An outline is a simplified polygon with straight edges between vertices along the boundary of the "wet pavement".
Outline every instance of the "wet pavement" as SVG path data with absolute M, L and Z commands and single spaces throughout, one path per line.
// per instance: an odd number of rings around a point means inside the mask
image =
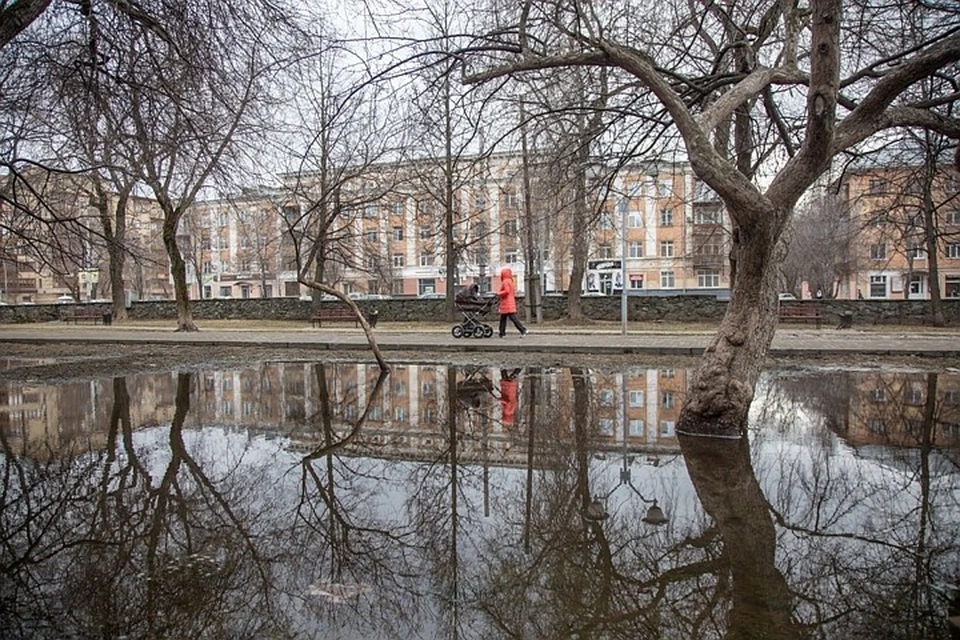
M 516 351 L 530 353 L 553 353 L 699 355 L 710 342 L 713 332 L 686 332 L 628 331 L 625 336 L 620 330 L 533 327 L 525 338 L 511 332 L 506 338 L 453 338 L 447 325 L 433 325 L 415 329 L 396 329 L 387 324 L 374 330 L 379 346 L 385 351 L 479 352 Z M 362 330 L 350 327 L 261 329 L 252 328 L 206 329 L 192 333 L 176 332 L 172 328 L 135 326 L 65 326 L 58 323 L 39 325 L 5 325 L 0 328 L 0 342 L 116 344 L 166 343 L 199 346 L 251 346 L 328 350 L 367 349 L 367 342 Z M 789 328 L 777 330 L 770 352 L 770 356 L 832 356 L 858 354 L 877 356 L 917 356 L 960 359 L 960 331 L 929 333 L 913 328 L 891 328 L 883 333 L 853 330 Z

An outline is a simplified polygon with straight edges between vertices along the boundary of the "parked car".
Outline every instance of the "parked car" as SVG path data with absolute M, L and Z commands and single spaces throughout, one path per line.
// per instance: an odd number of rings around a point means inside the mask
M 56 301 L 57 304 L 73 304 L 77 302 L 72 296 L 68 295 L 62 295 L 57 298 Z
M 432 292 L 424 293 L 417 296 L 421 299 L 446 299 L 446 293 Z
M 786 292 L 779 294 L 779 301 L 794 301 L 798 299 L 791 293 Z

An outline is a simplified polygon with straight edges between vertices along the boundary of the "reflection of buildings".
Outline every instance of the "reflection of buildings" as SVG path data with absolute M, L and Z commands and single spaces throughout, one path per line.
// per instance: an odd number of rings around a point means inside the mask
M 56 456 L 68 456 L 86 451 L 102 449 L 106 445 L 111 426 L 111 414 L 114 408 L 114 395 L 113 382 L 97 380 L 62 384 L 56 386 L 0 384 L 0 427 L 6 440 L 5 445 L 12 453 L 42 460 Z M 170 423 L 173 414 L 175 389 L 175 376 L 167 374 L 140 378 L 133 392 L 135 398 L 130 407 L 130 421 L 134 429 Z
M 454 406 L 458 439 L 458 455 L 461 461 L 508 465 L 526 464 L 528 443 L 527 427 L 532 417 L 538 430 L 562 447 L 574 437 L 574 387 L 570 369 L 552 369 L 522 372 L 519 378 L 518 408 L 514 425 L 504 425 L 500 391 L 500 371 L 490 368 L 467 370 L 441 365 L 397 365 L 374 401 L 367 406 L 380 371 L 371 364 L 272 363 L 234 371 L 205 371 L 195 374 L 187 427 L 220 426 L 291 439 L 293 448 L 307 452 L 345 437 L 366 410 L 366 422 L 346 451 L 355 454 L 416 460 L 434 459 L 450 448 L 449 407 Z M 114 405 L 114 384 L 126 385 L 132 429 L 170 424 L 175 406 L 176 374 L 170 373 L 51 386 L 20 387 L 10 384 L 0 384 L 0 424 L 12 452 L 42 459 L 50 453 L 103 448 L 106 444 Z M 590 400 L 586 426 L 592 450 L 622 450 L 653 453 L 679 450 L 673 429 L 686 379 L 686 371 L 650 369 L 607 375 L 589 374 Z M 463 389 L 478 381 L 470 396 L 450 397 L 451 389 Z M 535 411 L 527 405 L 533 385 L 537 385 Z M 448 384 L 448 375 L 457 375 L 457 387 Z
M 850 394 L 844 437 L 853 444 L 882 444 L 910 447 L 920 446 L 926 442 L 932 445 L 955 448 L 960 446 L 960 374 L 919 373 L 851 373 Z

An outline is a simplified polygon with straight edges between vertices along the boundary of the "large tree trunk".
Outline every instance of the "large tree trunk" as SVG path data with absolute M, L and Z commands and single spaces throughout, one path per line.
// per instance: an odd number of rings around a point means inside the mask
M 193 320 L 188 287 L 186 283 L 186 271 L 185 264 L 176 241 L 176 228 L 179 217 L 167 215 L 164 222 L 163 231 L 163 241 L 170 263 L 171 274 L 174 282 L 175 296 L 177 311 L 177 331 L 199 331 Z
M 764 363 L 777 326 L 777 306 L 778 224 L 756 224 L 751 230 L 741 226 L 738 256 L 738 275 L 728 307 L 717 333 L 705 351 L 701 363 L 695 372 L 678 421 L 678 432 L 733 436 L 744 434 L 747 415 L 757 379 Z
M 113 233 L 108 235 L 107 244 L 112 305 L 112 317 L 114 321 L 122 321 L 127 319 L 127 315 L 125 295 L 125 284 L 123 274 L 126 255 L 125 245 L 126 233 L 126 210 L 129 199 L 129 190 L 119 192 L 115 211 Z

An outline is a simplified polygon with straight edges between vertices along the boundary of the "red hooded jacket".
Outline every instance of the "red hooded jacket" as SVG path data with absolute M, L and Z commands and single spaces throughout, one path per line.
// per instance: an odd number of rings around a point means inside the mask
M 517 405 L 518 384 L 515 378 L 503 378 L 500 384 L 501 396 L 500 398 L 502 410 L 502 421 L 504 425 L 511 426 L 514 424 Z
M 498 293 L 499 301 L 499 311 L 501 314 L 516 313 L 517 309 L 515 294 L 515 287 L 512 272 L 510 268 L 506 267 L 500 271 L 501 284 Z

